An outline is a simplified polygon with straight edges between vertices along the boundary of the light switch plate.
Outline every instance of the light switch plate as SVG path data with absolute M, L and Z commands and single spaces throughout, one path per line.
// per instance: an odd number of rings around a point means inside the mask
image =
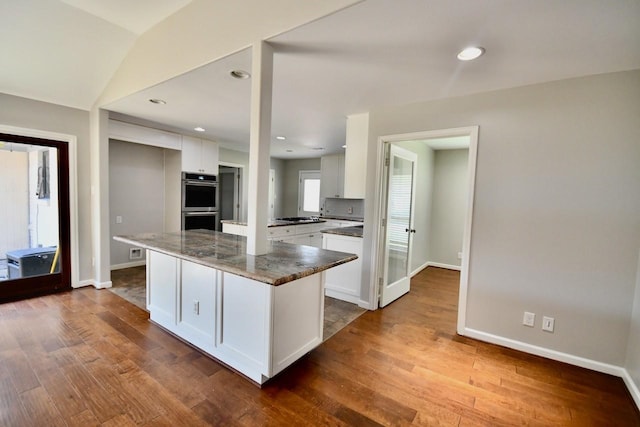
M 528 312 L 524 312 L 523 321 L 523 325 L 530 327 L 534 327 L 535 319 L 535 313 Z

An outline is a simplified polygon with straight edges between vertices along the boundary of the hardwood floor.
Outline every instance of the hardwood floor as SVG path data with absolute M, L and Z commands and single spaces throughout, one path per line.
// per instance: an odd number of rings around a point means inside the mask
M 621 379 L 468 339 L 455 334 L 458 273 L 431 267 L 414 278 L 411 293 L 383 309 L 363 315 L 271 381 L 261 389 L 151 324 L 145 311 L 108 291 L 86 288 L 0 306 L 0 426 L 129 426 L 138 425 L 179 426 L 222 425 L 419 425 L 484 426 L 511 425 L 640 426 L 640 416 Z

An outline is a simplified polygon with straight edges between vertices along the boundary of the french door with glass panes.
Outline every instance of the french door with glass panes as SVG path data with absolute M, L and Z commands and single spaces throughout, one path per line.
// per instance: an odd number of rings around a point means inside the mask
M 71 289 L 70 242 L 69 165 L 68 146 L 65 142 L 0 133 L 0 302 L 25 298 L 48 293 Z

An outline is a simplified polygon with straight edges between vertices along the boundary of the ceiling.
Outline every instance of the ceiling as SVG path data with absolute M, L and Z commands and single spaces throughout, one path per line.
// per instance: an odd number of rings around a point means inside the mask
M 640 1 L 636 0 L 473 0 L 368 0 L 270 39 L 275 48 L 271 153 L 281 158 L 303 158 L 341 151 L 345 140 L 345 120 L 348 115 L 399 105 L 594 74 L 640 68 Z M 250 81 L 230 78 L 229 71 L 236 69 L 251 70 L 251 50 L 247 49 L 105 106 L 119 119 L 151 121 L 162 127 L 191 134 L 197 125 L 205 128 L 204 136 L 230 148 L 248 150 Z M 102 50 L 121 60 L 124 53 L 111 43 L 129 47 L 146 24 L 137 27 L 138 18 L 127 22 L 93 6 L 109 4 L 112 0 L 67 0 L 63 3 L 44 0 L 22 0 L 1 5 L 0 10 L 18 12 L 26 15 L 21 23 L 13 24 L 14 19 L 0 18 L 0 40 L 13 31 L 23 34 L 38 6 L 53 4 L 64 5 L 66 23 L 82 21 L 81 29 L 62 35 L 61 26 L 50 25 L 47 30 L 58 43 L 80 37 L 88 44 L 99 45 Z M 53 81 L 30 85 L 28 77 L 16 79 L 14 90 L 6 84 L 19 70 L 0 70 L 0 91 L 38 99 L 61 99 L 63 105 L 92 105 L 81 97 L 96 99 L 117 66 L 112 57 L 106 67 L 99 62 L 81 65 L 69 75 L 70 82 Z M 484 46 L 486 54 L 475 61 L 459 62 L 455 55 L 467 45 Z M 104 25 L 119 28 L 123 33 L 107 43 L 100 34 Z M 10 59 L 32 63 L 36 59 L 26 58 L 14 47 L 8 50 Z M 91 79 L 102 82 L 88 84 L 94 92 L 74 89 Z M 165 99 L 166 106 L 149 103 L 150 98 Z M 76 52 L 62 52 L 71 65 Z M 128 10 L 131 1 L 117 0 L 126 4 L 112 10 Z M 144 7 L 152 10 L 157 0 L 146 0 Z M 189 2 L 167 1 L 176 9 Z M 36 45 L 28 45 L 31 52 L 43 54 Z M 275 140 L 276 135 L 286 136 L 286 141 Z M 11 31 L 4 28 L 5 21 L 10 21 Z
M 86 110 L 91 109 L 139 35 L 192 1 L 190 0 L 1 0 L 0 8 L 0 92 Z

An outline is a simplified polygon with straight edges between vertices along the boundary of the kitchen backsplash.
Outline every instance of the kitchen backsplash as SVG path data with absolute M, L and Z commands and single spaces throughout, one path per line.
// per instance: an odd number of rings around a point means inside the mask
M 338 217 L 348 219 L 352 218 L 357 219 L 362 219 L 364 216 L 364 199 L 336 198 L 326 198 L 324 202 L 324 208 L 322 214 L 323 216 Z

